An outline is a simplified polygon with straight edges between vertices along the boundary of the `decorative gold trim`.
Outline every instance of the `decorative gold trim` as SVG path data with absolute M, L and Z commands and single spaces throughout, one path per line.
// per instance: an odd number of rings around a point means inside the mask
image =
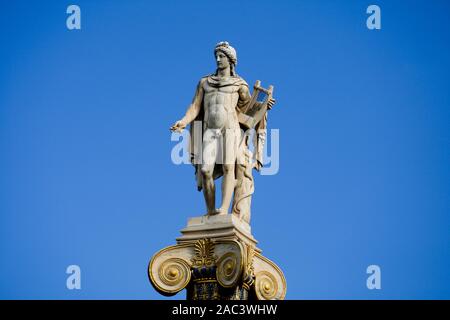
M 208 238 L 198 240 L 194 245 L 195 256 L 191 259 L 193 267 L 199 268 L 204 267 L 210 267 L 214 265 L 216 261 L 217 257 L 214 255 L 214 251 L 215 247 L 214 242 Z
M 243 286 L 246 290 L 250 290 L 254 283 L 254 278 L 255 278 L 253 261 L 255 254 L 255 248 L 249 244 L 245 244 L 246 251 L 245 262 L 245 268 L 243 274 Z
M 194 279 L 193 282 L 196 283 L 216 283 L 218 282 L 217 279 L 213 278 L 209 278 L 205 279 Z
M 186 261 L 182 259 L 178 258 L 170 258 L 162 262 L 158 267 L 158 273 L 160 281 L 172 289 L 164 288 L 164 291 L 171 293 L 175 293 L 185 288 L 190 281 L 191 274 L 190 267 Z
M 255 255 L 255 256 L 259 258 L 270 265 L 277 271 L 280 276 L 282 283 L 282 291 L 280 297 L 277 299 L 281 300 L 284 300 L 285 296 L 286 296 L 287 286 L 286 280 L 283 273 L 279 267 L 273 262 L 269 259 L 256 252 Z M 257 273 L 256 278 L 258 275 Z
M 246 270 L 247 274 L 252 275 L 254 272 L 253 259 L 255 255 L 255 252 L 254 247 L 247 244 L 246 246 L 247 250 L 246 259 Z
M 239 260 L 242 260 L 242 256 L 240 257 L 234 252 L 228 252 L 221 256 L 217 263 L 216 277 L 221 286 L 228 288 L 234 287 L 241 278 L 242 268 L 241 269 L 242 262 Z
M 234 267 L 237 272 L 236 278 L 233 282 L 233 284 L 229 284 L 224 281 L 224 274 L 221 270 L 219 261 L 217 263 L 216 278 L 221 286 L 226 288 L 230 288 L 237 284 L 237 282 L 242 281 L 242 273 L 244 269 L 244 261 L 243 256 L 244 250 L 242 245 L 240 241 L 236 240 L 218 240 L 214 243 L 219 244 L 230 245 L 236 246 L 237 251 L 235 256 L 238 256 L 237 263 Z M 218 260 L 221 262 L 226 258 L 222 258 L 232 253 L 233 252 L 228 252 L 221 256 Z
M 218 240 L 214 242 L 216 243 L 214 244 L 233 244 L 237 246 L 239 250 L 239 254 L 242 256 L 243 256 L 244 250 L 243 246 L 240 241 L 236 240 Z M 243 269 L 244 267 L 244 262 L 242 258 L 241 261 L 240 268 Z
M 152 271 L 153 265 L 157 258 L 161 256 L 165 253 L 173 250 L 187 248 L 191 248 L 191 245 L 183 244 L 169 246 L 162 249 L 155 254 L 150 261 L 147 270 L 147 272 L 150 282 L 157 291 L 164 295 L 172 295 L 182 290 L 187 286 L 190 281 L 191 275 L 190 268 L 191 266 L 189 262 L 184 259 L 178 258 L 168 258 L 168 260 L 173 259 L 177 259 L 177 262 L 188 270 L 185 281 L 181 284 L 183 285 L 177 287 L 177 289 L 172 290 L 164 288 L 159 285 L 157 280 L 153 277 Z M 160 276 L 160 269 L 164 262 L 162 262 L 158 269 L 159 270 L 155 270 Z M 166 282 L 162 279 L 160 280 L 164 283 Z M 170 280 L 166 281 L 170 283 Z
M 274 275 L 267 271 L 261 271 L 256 274 L 255 288 L 256 294 L 259 300 L 273 300 L 277 297 L 279 289 L 277 281 Z

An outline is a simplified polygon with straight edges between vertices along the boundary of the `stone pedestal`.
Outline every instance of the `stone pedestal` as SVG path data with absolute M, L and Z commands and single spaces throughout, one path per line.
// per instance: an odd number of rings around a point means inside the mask
M 262 255 L 256 240 L 252 235 L 250 226 L 231 213 L 226 215 L 204 216 L 190 218 L 186 227 L 180 231 L 182 235 L 177 239 L 177 244 L 163 249 L 154 255 L 149 264 L 148 271 L 150 282 L 159 293 L 168 296 L 173 295 L 182 290 L 187 288 L 187 300 L 279 300 L 284 299 L 286 291 L 286 282 L 283 274 L 277 265 Z

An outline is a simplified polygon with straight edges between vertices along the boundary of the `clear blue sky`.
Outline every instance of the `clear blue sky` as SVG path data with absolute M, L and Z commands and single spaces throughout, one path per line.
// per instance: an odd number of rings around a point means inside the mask
M 227 40 L 238 50 L 238 73 L 251 84 L 257 79 L 274 84 L 277 103 L 270 115 L 268 127 L 280 129 L 280 172 L 273 176 L 256 176 L 256 191 L 253 202 L 252 230 L 264 254 L 282 267 L 288 282 L 287 299 L 369 299 L 450 298 L 450 76 L 450 3 L 446 1 L 157 1 L 76 1 L 82 12 L 82 30 L 70 32 L 66 27 L 66 1 L 1 1 L 0 17 L 0 298 L 75 299 L 161 299 L 149 284 L 146 272 L 147 262 L 156 251 L 173 243 L 189 217 L 204 213 L 203 195 L 195 190 L 192 166 L 174 166 L 169 155 L 175 143 L 170 141 L 169 126 L 183 115 L 200 77 L 214 71 L 213 47 L 218 41 Z M 372 32 L 366 28 L 366 6 L 376 3 L 382 9 L 382 30 Z M 66 290 L 66 266 L 77 263 L 82 269 L 82 290 Z M 366 289 L 366 267 L 374 263 L 382 267 L 382 290 Z

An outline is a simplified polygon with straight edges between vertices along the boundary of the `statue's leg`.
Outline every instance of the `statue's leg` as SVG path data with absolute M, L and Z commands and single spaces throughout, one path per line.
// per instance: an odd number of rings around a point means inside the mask
M 230 206 L 232 197 L 236 182 L 235 175 L 235 167 L 238 143 L 238 135 L 241 131 L 234 129 L 226 129 L 224 136 L 224 143 L 223 145 L 224 151 L 223 178 L 222 183 L 222 204 L 219 210 L 221 214 L 227 214 Z
M 212 130 L 206 129 L 203 138 L 203 163 L 201 167 L 202 182 L 203 188 L 203 192 L 206 204 L 207 210 L 207 215 L 215 214 L 215 186 L 213 176 L 215 162 L 217 151 L 217 144 L 216 139 Z
M 234 170 L 235 166 L 234 164 L 224 164 L 223 167 L 222 193 L 222 204 L 219 210 L 220 215 L 221 214 L 227 214 L 229 210 L 230 205 L 233 192 L 235 185 L 235 174 Z
M 215 210 L 215 186 L 213 178 L 213 166 L 211 167 L 212 166 L 203 165 L 201 170 L 202 176 L 203 192 L 207 209 L 207 215 L 211 215 L 216 213 Z

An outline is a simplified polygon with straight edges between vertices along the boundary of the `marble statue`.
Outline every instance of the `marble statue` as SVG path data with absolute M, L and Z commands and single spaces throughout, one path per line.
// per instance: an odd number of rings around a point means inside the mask
M 270 93 L 264 101 L 254 101 L 253 109 L 262 113 L 258 122 L 254 121 L 249 127 L 245 110 L 249 111 L 249 105 L 252 101 L 248 84 L 236 73 L 237 57 L 236 50 L 227 42 L 219 42 L 214 50 L 217 66 L 216 72 L 200 79 L 192 102 L 188 108 L 184 117 L 171 127 L 171 131 L 181 131 L 189 124 L 195 121 L 201 121 L 202 135 L 202 141 L 194 141 L 195 134 L 191 134 L 191 159 L 202 158 L 201 163 L 195 163 L 198 189 L 203 191 L 208 215 L 223 215 L 228 213 L 234 192 L 232 211 L 242 219 L 249 222 L 250 216 L 250 198 L 254 188 L 253 183 L 252 168 L 260 169 L 262 165 L 262 155 L 266 132 L 267 110 L 272 108 L 275 102 Z M 215 180 L 222 176 L 222 199 L 221 206 L 216 210 Z M 255 154 L 254 158 L 248 147 L 249 137 L 242 131 L 255 128 Z M 194 154 L 195 149 L 202 150 L 202 155 Z M 193 148 L 194 144 L 201 144 L 201 148 Z M 253 100 L 257 100 L 255 95 Z M 241 121 L 241 117 L 246 117 Z

